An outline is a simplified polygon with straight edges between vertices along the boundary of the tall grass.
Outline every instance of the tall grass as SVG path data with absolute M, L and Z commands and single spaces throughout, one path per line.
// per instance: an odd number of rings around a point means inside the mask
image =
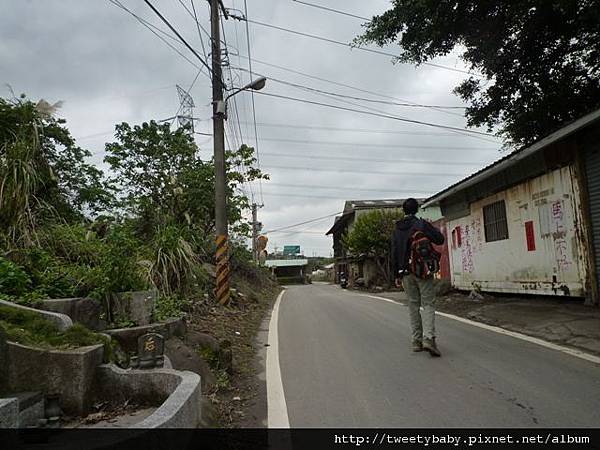
M 43 206 L 47 206 L 38 194 L 52 178 L 52 172 L 40 149 L 39 130 L 34 124 L 26 133 L 16 136 L 14 140 L 2 143 L 0 150 L 0 223 L 6 234 L 7 246 L 12 247 L 22 247 L 32 245 L 36 240 L 36 212 Z
M 195 272 L 199 265 L 199 259 L 191 244 L 183 238 L 179 229 L 174 226 L 165 226 L 158 229 L 150 247 L 153 251 L 152 259 L 140 262 L 146 269 L 147 280 L 158 290 L 165 295 L 170 295 L 176 292 L 182 292 L 189 291 L 194 282 Z

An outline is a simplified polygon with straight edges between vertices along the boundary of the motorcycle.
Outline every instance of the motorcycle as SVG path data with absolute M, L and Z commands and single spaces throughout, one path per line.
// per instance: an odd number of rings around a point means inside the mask
M 346 289 L 348 286 L 348 281 L 345 275 L 343 274 L 341 274 L 340 279 L 340 284 L 341 288 Z

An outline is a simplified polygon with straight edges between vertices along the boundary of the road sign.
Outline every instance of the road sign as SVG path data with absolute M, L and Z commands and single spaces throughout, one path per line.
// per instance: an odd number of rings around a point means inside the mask
M 298 245 L 285 245 L 283 249 L 283 254 L 286 255 L 299 255 L 300 253 L 300 246 Z

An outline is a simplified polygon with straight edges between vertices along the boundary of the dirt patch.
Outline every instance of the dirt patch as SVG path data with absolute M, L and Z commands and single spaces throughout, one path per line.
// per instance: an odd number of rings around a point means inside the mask
M 142 420 L 156 410 L 157 406 L 146 403 L 140 403 L 128 400 L 124 402 L 105 401 L 97 403 L 92 407 L 92 411 L 85 417 L 64 417 L 62 426 L 66 428 L 72 428 L 91 427 L 103 423 L 109 426 L 118 426 L 119 422 L 135 423 Z
M 257 401 L 259 382 L 257 375 L 256 355 L 258 349 L 255 344 L 255 339 L 265 315 L 270 309 L 281 288 L 269 279 L 257 284 L 252 280 L 236 278 L 234 284 L 237 292 L 243 294 L 235 297 L 230 305 L 226 307 L 208 304 L 203 305 L 196 309 L 188 327 L 193 332 L 202 333 L 213 337 L 219 344 L 219 351 L 215 352 L 213 346 L 201 346 L 197 345 L 192 347 L 211 365 L 215 379 L 214 386 L 202 393 L 214 408 L 215 426 L 227 428 L 250 427 L 260 427 L 259 419 L 252 413 L 252 409 Z
M 499 303 L 498 299 L 488 295 L 483 296 L 483 299 L 474 299 L 463 293 L 454 292 L 447 295 L 438 297 L 436 300 L 436 308 L 438 311 L 461 316 L 466 317 L 479 310 L 485 306 L 490 304 Z

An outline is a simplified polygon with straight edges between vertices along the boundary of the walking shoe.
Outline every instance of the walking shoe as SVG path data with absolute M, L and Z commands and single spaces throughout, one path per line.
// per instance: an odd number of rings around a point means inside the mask
M 431 338 L 433 339 L 425 339 L 423 342 L 423 349 L 429 352 L 431 356 L 436 357 L 440 357 L 441 353 L 437 347 L 435 340 L 435 338 Z
M 415 352 L 422 352 L 423 350 L 423 345 L 421 341 L 413 341 L 412 346 L 412 351 Z

